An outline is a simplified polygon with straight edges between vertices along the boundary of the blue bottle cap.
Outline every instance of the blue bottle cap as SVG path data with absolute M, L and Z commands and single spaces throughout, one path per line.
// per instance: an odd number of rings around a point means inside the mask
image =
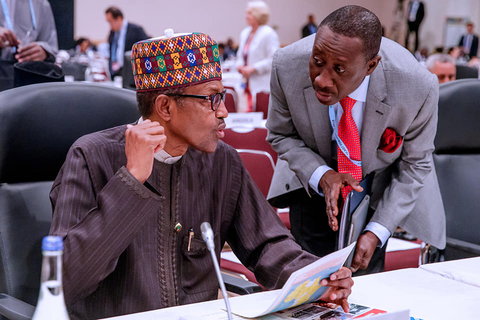
M 45 236 L 42 241 L 42 250 L 45 251 L 63 251 L 63 241 L 62 237 L 58 236 Z

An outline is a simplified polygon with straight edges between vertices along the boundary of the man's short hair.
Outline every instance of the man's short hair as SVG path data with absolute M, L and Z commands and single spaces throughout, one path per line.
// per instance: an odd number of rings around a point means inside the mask
M 114 6 L 110 6 L 105 10 L 105 14 L 106 14 L 110 13 L 111 15 L 115 20 L 119 18 L 123 18 L 124 17 L 122 12 L 119 8 Z
M 428 70 L 432 70 L 436 63 L 449 63 L 453 65 L 455 65 L 455 61 L 453 57 L 447 54 L 443 54 L 439 53 L 438 54 L 434 54 L 429 56 L 426 61 L 425 64 Z
M 366 8 L 355 5 L 348 5 L 336 10 L 327 16 L 319 25 L 319 29 L 324 26 L 328 27 L 333 32 L 351 38 L 358 38 L 362 41 L 364 48 L 364 53 L 367 60 L 374 58 L 378 54 L 382 37 L 382 26 L 377 16 Z
M 179 88 L 171 88 L 140 92 L 138 90 L 136 93 L 137 102 L 140 113 L 143 118 L 149 117 L 153 112 L 153 107 L 156 99 L 159 95 L 164 94 L 166 95 L 171 94 L 183 94 L 185 89 L 183 86 Z M 181 97 L 172 97 L 177 100 Z

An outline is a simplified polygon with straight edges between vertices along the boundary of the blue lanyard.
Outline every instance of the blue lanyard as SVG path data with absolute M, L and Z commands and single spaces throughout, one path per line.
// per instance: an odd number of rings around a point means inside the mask
M 329 116 L 330 120 L 333 130 L 334 137 L 337 144 L 346 157 L 354 164 L 357 166 L 361 167 L 362 166 L 362 162 L 357 160 L 351 159 L 349 151 L 345 144 L 343 142 L 338 135 L 338 133 L 336 121 L 336 116 L 334 108 L 331 104 L 329 107 Z
M 1 0 L 1 4 L 3 12 L 5 18 L 6 26 L 9 30 L 13 30 L 13 25 L 11 19 L 9 8 L 6 2 L 6 0 Z
M 13 30 L 13 24 L 11 18 L 9 7 L 6 1 L 7 0 L 0 0 L 3 12 L 5 19 L 6 25 L 9 30 Z M 29 6 L 33 30 L 37 30 L 37 22 L 34 10 L 34 8 L 32 0 L 29 0 Z

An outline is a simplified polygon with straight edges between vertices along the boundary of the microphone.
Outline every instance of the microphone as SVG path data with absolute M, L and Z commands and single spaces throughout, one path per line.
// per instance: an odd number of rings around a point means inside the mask
M 212 228 L 208 222 L 203 222 L 201 225 L 201 229 L 202 237 L 207 246 L 207 249 L 210 251 L 217 278 L 223 295 L 227 311 L 228 316 L 228 320 L 233 320 L 229 301 L 224 282 L 220 272 L 219 264 L 217 258 L 215 254 L 214 246 L 214 236 Z

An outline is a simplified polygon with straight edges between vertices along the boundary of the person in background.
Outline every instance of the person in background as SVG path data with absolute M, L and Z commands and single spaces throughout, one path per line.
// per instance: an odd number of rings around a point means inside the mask
M 64 238 L 64 296 L 71 319 L 96 319 L 209 300 L 218 299 L 218 285 L 210 254 L 201 236 L 201 223 L 208 222 L 212 225 L 217 258 L 226 241 L 231 246 L 236 256 L 253 272 L 260 283 L 269 288 L 280 288 L 292 272 L 319 259 L 300 248 L 246 171 L 236 150 L 222 142 L 228 112 L 223 101 L 225 95 L 217 45 L 208 35 L 200 33 L 174 35 L 172 31 L 163 37 L 138 42 L 132 48 L 132 64 L 141 118 L 135 123 L 112 128 L 84 136 L 73 144 L 54 183 L 50 194 L 54 210 L 50 233 Z M 347 299 L 353 284 L 350 270 L 342 268 L 320 284 L 331 287 L 322 298 L 341 305 L 348 311 Z M 189 63 L 178 63 L 184 56 Z
M 94 55 L 95 47 L 94 47 L 89 39 L 84 37 L 79 37 L 75 42 L 75 47 L 69 52 L 71 57 L 78 57 L 83 56 L 88 58 L 93 56 Z
M 429 53 L 428 48 L 424 47 L 417 51 L 416 51 L 414 55 L 417 60 L 420 64 L 424 65 L 429 55 Z
M 418 0 L 411 0 L 408 5 L 407 14 L 407 24 L 408 28 L 406 34 L 405 42 L 405 46 L 408 50 L 409 46 L 409 38 L 411 33 L 414 33 L 415 38 L 414 47 L 412 52 L 416 52 L 419 47 L 419 30 L 420 26 L 423 21 L 425 14 L 425 7 L 423 2 Z
M 111 29 L 108 38 L 110 56 L 109 54 L 109 68 L 112 79 L 116 76 L 121 74 L 124 61 L 124 53 L 131 50 L 132 46 L 135 42 L 149 38 L 142 27 L 136 24 L 131 23 L 126 20 L 121 10 L 118 7 L 112 6 L 105 10 L 105 14 L 106 20 L 110 26 Z
M 456 66 L 455 61 L 450 55 L 446 54 L 432 54 L 426 61 L 426 66 L 429 71 L 437 76 L 440 84 L 455 80 L 456 80 Z
M 224 49 L 224 60 L 233 59 L 235 59 L 238 48 L 235 44 L 232 38 L 228 38 L 225 44 Z
M 477 56 L 478 48 L 478 44 L 479 40 L 478 36 L 474 33 L 474 26 L 473 22 L 468 22 L 466 25 L 467 33 L 461 36 L 458 46 L 462 49 L 463 52 L 468 58 L 469 59 Z
M 362 191 L 359 181 L 373 176 L 367 224 L 357 241 L 351 271 L 372 273 L 383 271 L 386 243 L 398 226 L 424 241 L 441 249 L 446 245 L 445 215 L 432 157 L 437 124 L 438 84 L 436 77 L 420 66 L 411 53 L 397 43 L 381 36 L 381 25 L 377 16 L 365 8 L 352 5 L 335 10 L 321 22 L 317 33 L 278 50 L 273 59 L 270 104 L 267 122 L 268 140 L 280 158 L 277 162 L 268 197 L 274 207 L 290 207 L 291 232 L 305 250 L 322 256 L 335 250 L 339 227 L 339 213 L 349 190 Z
M 313 14 L 309 14 L 311 15 L 308 15 L 308 21 L 306 25 L 304 26 L 303 26 L 301 34 L 302 34 L 302 38 L 306 37 L 312 34 L 315 34 L 317 30 L 317 25 L 315 21 L 315 18 Z
M 8 89 L 13 87 L 13 66 L 15 62 L 38 61 L 44 61 L 55 62 L 55 56 L 58 50 L 58 43 L 55 22 L 49 2 L 45 0 L 19 1 L 14 0 L 0 1 L 0 90 Z
M 247 97 L 247 111 L 252 111 L 255 103 L 255 97 L 257 92 L 270 92 L 270 78 L 272 58 L 274 53 L 279 47 L 279 41 L 277 33 L 271 27 L 267 25 L 270 14 L 269 8 L 265 2 L 261 1 L 252 1 L 247 3 L 246 17 L 246 21 L 248 25 L 240 34 L 240 43 L 237 55 L 237 69 L 242 75 L 245 80 L 245 90 Z

